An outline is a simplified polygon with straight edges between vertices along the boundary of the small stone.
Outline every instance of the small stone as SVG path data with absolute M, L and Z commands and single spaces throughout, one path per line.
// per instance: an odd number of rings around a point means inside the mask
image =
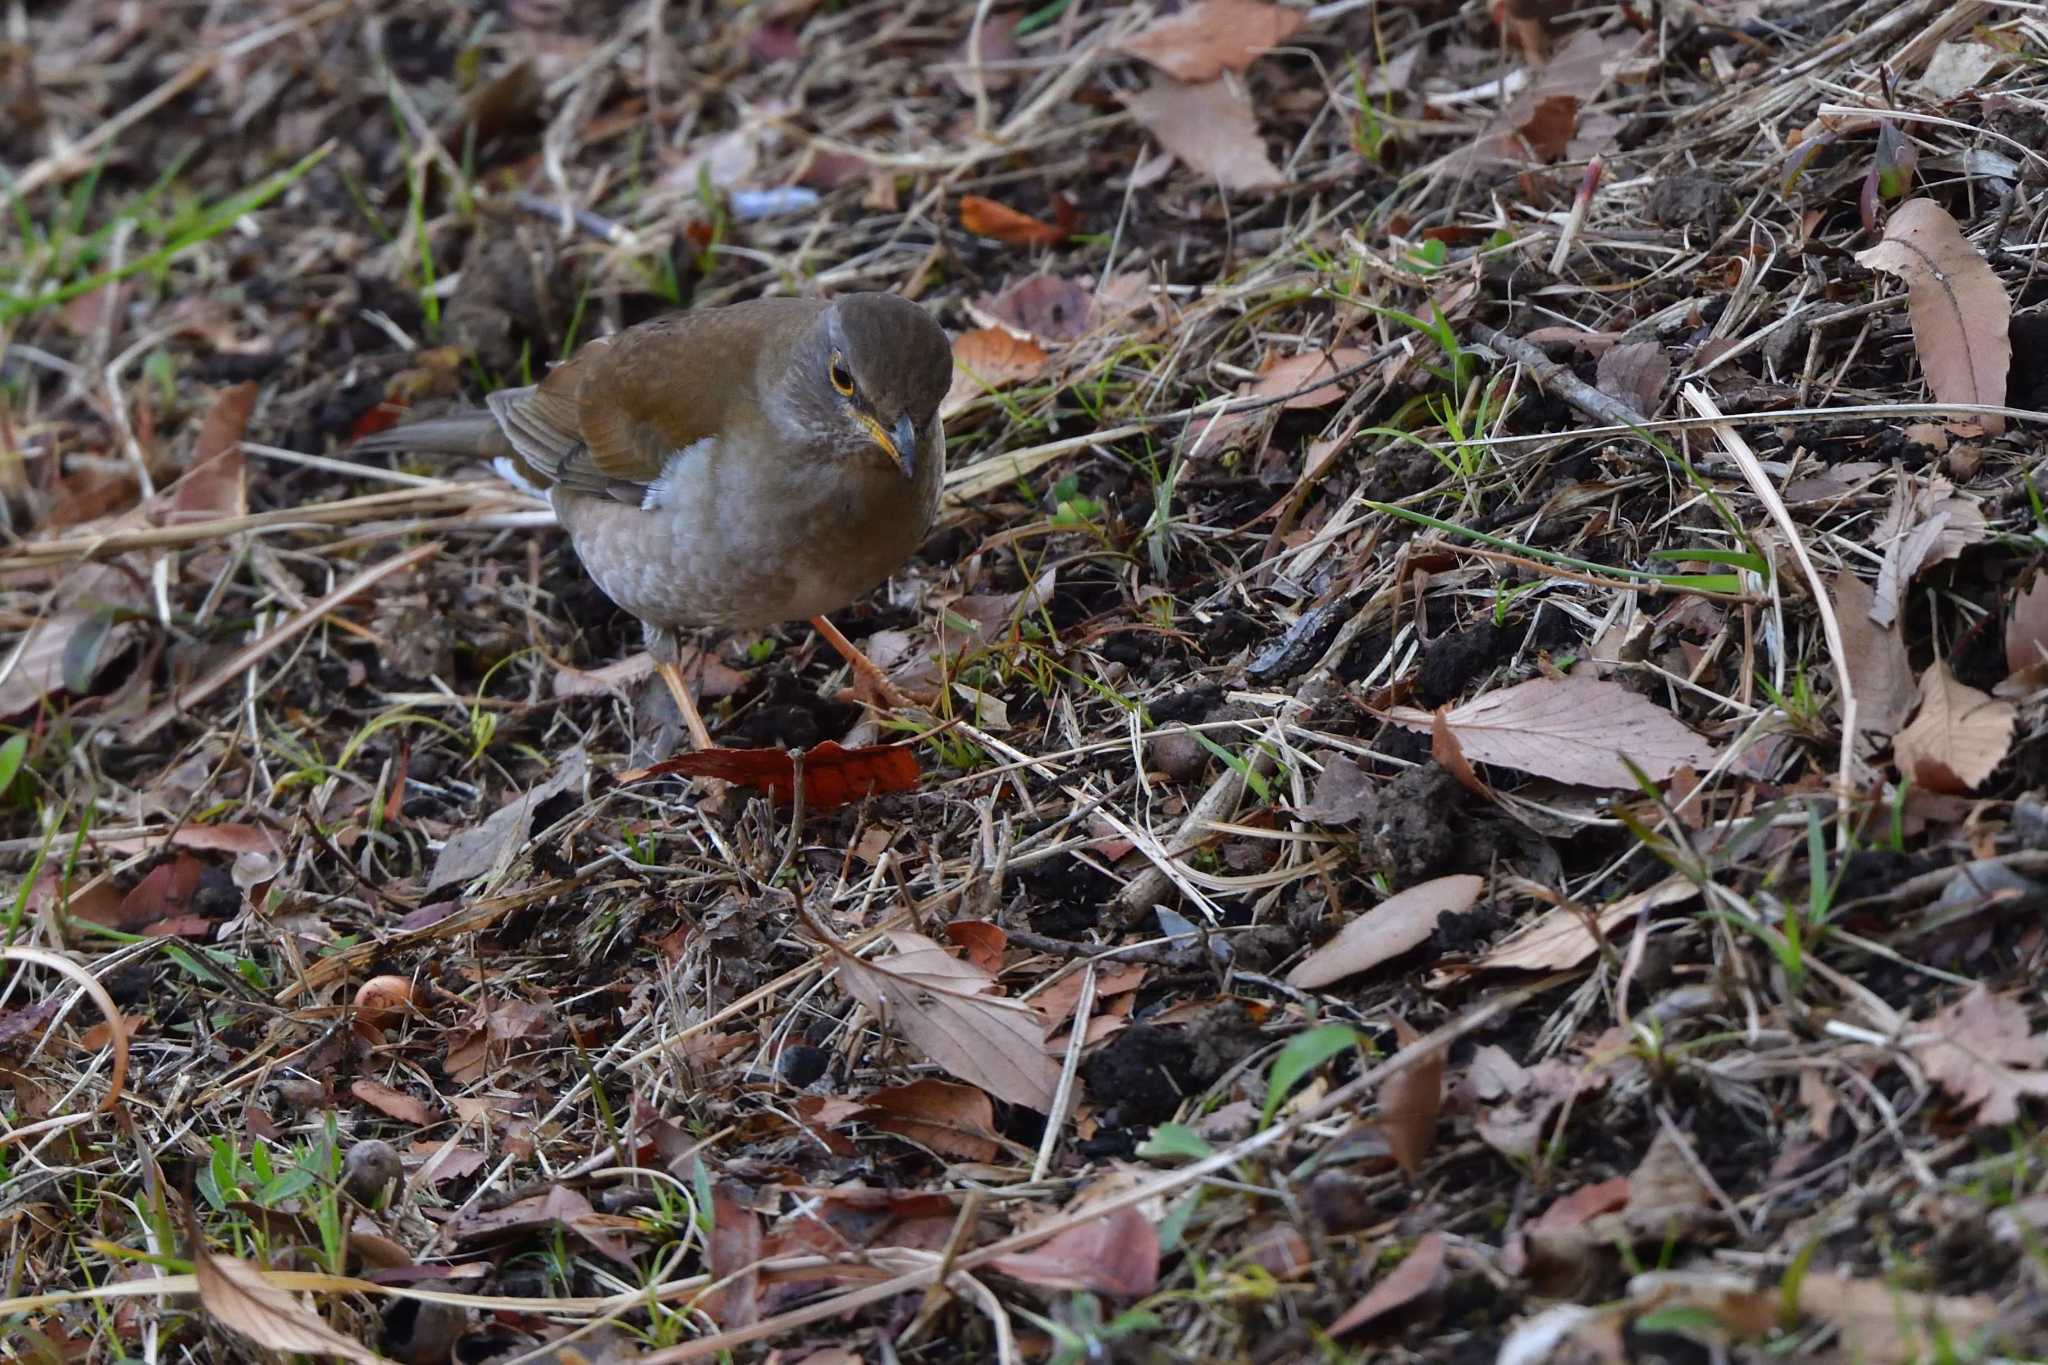
M 355 1143 L 347 1152 L 344 1163 L 343 1187 L 348 1194 L 366 1207 L 378 1207 L 392 1184 L 402 1175 L 402 1164 L 399 1154 L 389 1143 L 376 1139 L 367 1139 Z

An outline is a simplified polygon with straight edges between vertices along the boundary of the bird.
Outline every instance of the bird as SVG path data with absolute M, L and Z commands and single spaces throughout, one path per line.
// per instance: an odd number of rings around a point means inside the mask
M 946 334 L 923 307 L 899 295 L 871 291 L 831 299 L 767 298 L 664 315 L 587 343 L 534 384 L 489 392 L 483 408 L 401 425 L 356 441 L 357 452 L 411 452 L 483 459 L 504 479 L 548 501 L 588 575 L 613 603 L 642 622 L 646 643 L 699 748 L 712 746 L 677 667 L 683 633 L 702 628 L 758 628 L 804 619 L 853 667 L 856 693 L 871 704 L 903 701 L 874 665 L 825 618 L 878 586 L 917 550 L 935 519 L 944 473 L 945 437 L 939 409 L 951 381 L 952 353 Z

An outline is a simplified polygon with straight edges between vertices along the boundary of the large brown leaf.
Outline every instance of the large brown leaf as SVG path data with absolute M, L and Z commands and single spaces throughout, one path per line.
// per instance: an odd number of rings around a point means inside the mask
M 988 997 L 977 993 L 993 983 L 988 974 L 946 952 L 939 944 L 915 934 L 891 934 L 900 952 L 872 963 L 833 942 L 828 943 L 849 993 L 945 1070 L 1009 1102 L 1048 1113 L 1059 1081 L 1060 1066 L 1045 1050 L 1043 1021 L 1035 1011 L 1017 1002 Z
M 1915 345 L 1931 392 L 1942 401 L 2003 405 L 2006 401 L 2011 352 L 2009 336 L 2010 306 L 2004 287 L 1989 265 L 1963 235 L 1955 219 L 1934 200 L 1919 197 L 1902 204 L 1891 216 L 1881 242 L 1855 255 L 1859 264 L 1906 281 Z M 2004 418 L 1986 414 L 1976 419 L 1993 434 L 2004 430 Z
M 1398 893 L 1346 924 L 1336 936 L 1314 951 L 1288 974 L 1287 983 L 1300 989 L 1314 989 L 1368 969 L 1408 951 L 1428 940 L 1443 913 L 1468 910 L 1485 887 L 1484 877 L 1462 874 L 1433 879 Z
M 370 1365 L 381 1365 L 385 1358 L 337 1332 L 285 1290 L 272 1283 L 259 1267 L 238 1258 L 213 1256 L 195 1237 L 190 1248 L 201 1305 L 208 1315 L 221 1326 L 270 1351 L 340 1357 Z
M 1221 79 L 1188 86 L 1168 79 L 1124 98 L 1136 119 L 1161 145 L 1189 168 L 1209 178 L 1228 191 L 1277 190 L 1285 181 L 1268 155 L 1248 101 Z
M 1643 769 L 1652 780 L 1663 780 L 1687 763 L 1703 770 L 1713 762 L 1714 748 L 1653 702 L 1617 683 L 1576 675 L 1563 678 L 1541 677 L 1483 696 L 1442 713 L 1443 720 L 1468 760 L 1509 767 L 1568 783 L 1626 789 L 1636 786 L 1623 755 Z M 1409 729 L 1432 730 L 1432 714 L 1411 708 L 1393 708 L 1387 717 Z
M 1125 52 L 1138 56 L 1184 82 L 1212 80 L 1227 69 L 1244 70 L 1258 55 L 1286 41 L 1304 23 L 1305 12 L 1255 0 L 1198 0 L 1194 5 L 1168 18 L 1157 20 L 1120 44 Z
M 2014 705 L 1962 684 L 1938 658 L 1920 678 L 1919 708 L 1910 724 L 1895 737 L 1894 752 L 1897 769 L 1922 787 L 1956 796 L 1974 789 L 1992 774 L 2010 749 L 2016 718 Z

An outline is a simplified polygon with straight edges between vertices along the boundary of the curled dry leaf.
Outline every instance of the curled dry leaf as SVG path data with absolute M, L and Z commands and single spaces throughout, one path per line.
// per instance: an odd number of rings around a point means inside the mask
M 2015 675 L 2048 665 L 2048 573 L 2038 573 L 2029 588 L 2016 597 L 2012 616 L 2007 625 L 2004 640 L 2007 669 Z
M 959 202 L 959 213 L 962 226 L 970 233 L 1009 245 L 1025 247 L 1049 247 L 1058 245 L 1071 235 L 1079 218 L 1071 202 L 1063 199 L 1056 201 L 1055 208 L 1061 219 L 1059 224 L 1048 224 L 994 200 L 974 195 L 964 195 Z
M 1168 79 L 1124 99 L 1136 119 L 1164 148 L 1192 170 L 1213 180 L 1226 191 L 1243 192 L 1277 189 L 1284 184 L 1283 176 L 1269 158 L 1247 99 L 1222 79 L 1188 86 Z
M 1330 1324 L 1328 1331 L 1332 1337 L 1346 1333 L 1441 1290 L 1447 1282 L 1445 1239 L 1440 1232 L 1432 1231 L 1423 1235 L 1399 1266 L 1375 1282 L 1364 1298 Z
M 1615 345 L 1601 353 L 1596 370 L 1596 387 L 1602 392 L 1625 403 L 1638 414 L 1646 418 L 1655 415 L 1665 385 L 1670 376 L 1671 363 L 1662 346 L 1653 340 Z
M 1442 1047 L 1434 1048 L 1392 1076 L 1380 1087 L 1378 1098 L 1379 1124 L 1398 1167 L 1413 1180 L 1434 1149 L 1437 1121 L 1441 1110 L 1445 1057 Z M 1421 1036 L 1398 1014 L 1392 1020 L 1397 1041 L 1403 1050 L 1414 1047 Z
M 1123 51 L 1139 57 L 1180 80 L 1194 82 L 1212 80 L 1227 70 L 1243 70 L 1261 54 L 1289 39 L 1306 19 L 1303 11 L 1254 0 L 1198 0 L 1194 5 L 1168 18 L 1158 20 L 1120 44 Z
M 1844 644 L 1845 664 L 1858 703 L 1857 732 L 1887 738 L 1896 733 L 1913 707 L 1916 689 L 1906 650 L 1898 629 L 1881 626 L 1870 618 L 1875 596 L 1854 572 L 1844 569 L 1835 580 L 1833 596 Z
M 1905 281 L 1915 344 L 1930 389 L 1938 401 L 2004 405 L 2011 354 L 2009 334 L 2010 306 L 2004 287 L 1991 267 L 1969 242 L 1952 216 L 1931 198 L 1917 198 L 1900 205 L 1887 223 L 1883 240 L 1855 256 L 1859 263 Z M 1975 418 L 1993 435 L 2004 430 L 2004 419 L 1994 414 Z
M 1063 344 L 1077 340 L 1087 334 L 1094 315 L 1093 295 L 1074 281 L 1055 276 L 1037 275 L 1010 286 L 994 297 L 977 299 L 972 307 L 977 316 L 1039 343 Z
M 1925 1072 L 1967 1108 L 1975 1108 L 1978 1126 L 2002 1126 L 2018 1119 L 2018 1102 L 2022 1096 L 2048 1097 L 2048 1039 L 2032 1032 L 2025 1007 L 2015 998 L 1994 994 L 1980 984 L 1956 1003 L 1938 1012 L 1929 1023 L 1929 1033 L 1908 1041 L 1914 1057 Z
M 1685 764 L 1704 769 L 1711 765 L 1716 750 L 1666 711 L 1620 684 L 1575 674 L 1564 678 L 1540 677 L 1478 698 L 1441 714 L 1466 758 L 1580 785 L 1631 789 L 1636 780 L 1621 759 L 1625 755 L 1655 780 L 1664 780 Z M 1432 730 L 1433 714 L 1412 708 L 1391 708 L 1387 717 L 1408 729 Z
M 1990 533 L 1983 513 L 1972 500 L 1954 495 L 1948 481 L 1938 478 L 1909 488 L 1903 479 L 1895 489 L 1894 501 L 1872 534 L 1872 542 L 1885 548 L 1870 615 L 1879 625 L 1887 626 L 1897 619 L 1905 590 L 1911 582 L 1930 567 L 1960 555 L 1966 547 L 1986 539 Z
M 1036 1248 L 991 1258 L 987 1268 L 1027 1283 L 1049 1287 L 1134 1297 L 1149 1294 L 1157 1287 L 1161 1249 L 1157 1229 L 1137 1208 L 1126 1208 L 1055 1235 Z
M 253 1264 L 237 1258 L 211 1255 L 195 1232 L 188 1247 L 202 1308 L 218 1325 L 269 1351 L 337 1357 L 370 1365 L 381 1365 L 385 1358 L 336 1331 Z
M 1469 910 L 1486 885 L 1481 876 L 1462 874 L 1438 878 L 1401 891 L 1344 926 L 1337 935 L 1310 954 L 1288 974 L 1287 983 L 1300 989 L 1315 989 L 1383 963 L 1422 944 L 1430 937 L 1443 913 Z
M 1043 348 L 1000 327 L 990 327 L 963 332 L 953 343 L 954 369 L 949 390 L 941 405 L 941 417 L 951 417 L 974 400 L 988 392 L 1033 379 L 1044 372 L 1050 358 Z
M 1598 950 L 1599 940 L 1588 924 L 1588 912 L 1576 906 L 1553 906 L 1529 926 L 1490 949 L 1473 964 L 1476 969 L 1563 970 L 1577 965 Z M 1602 938 L 1638 914 L 1688 901 L 1699 893 L 1696 884 L 1676 875 L 1648 889 L 1626 896 L 1590 915 Z
M 1975 789 L 1994 771 L 2010 749 L 2016 716 L 2013 705 L 1958 682 L 1939 658 L 1920 678 L 1919 707 L 1912 721 L 1896 737 L 1893 754 L 1900 773 L 1926 789 L 1956 796 Z
M 1483 1104 L 1474 1128 L 1481 1139 L 1510 1160 L 1520 1163 L 1532 1160 L 1541 1145 L 1545 1129 L 1559 1108 L 1581 1091 L 1604 1085 L 1604 1078 L 1582 1067 L 1550 1059 L 1526 1069 L 1500 1047 L 1486 1044 L 1475 1053 L 1470 1070 L 1470 1082 Z

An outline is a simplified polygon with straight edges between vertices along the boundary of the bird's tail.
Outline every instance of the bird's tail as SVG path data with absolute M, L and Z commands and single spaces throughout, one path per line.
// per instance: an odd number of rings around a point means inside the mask
M 409 452 L 471 458 L 489 461 L 509 453 L 509 446 L 495 421 L 485 410 L 474 410 L 445 417 L 409 423 L 363 437 L 354 443 L 350 449 L 361 453 Z

